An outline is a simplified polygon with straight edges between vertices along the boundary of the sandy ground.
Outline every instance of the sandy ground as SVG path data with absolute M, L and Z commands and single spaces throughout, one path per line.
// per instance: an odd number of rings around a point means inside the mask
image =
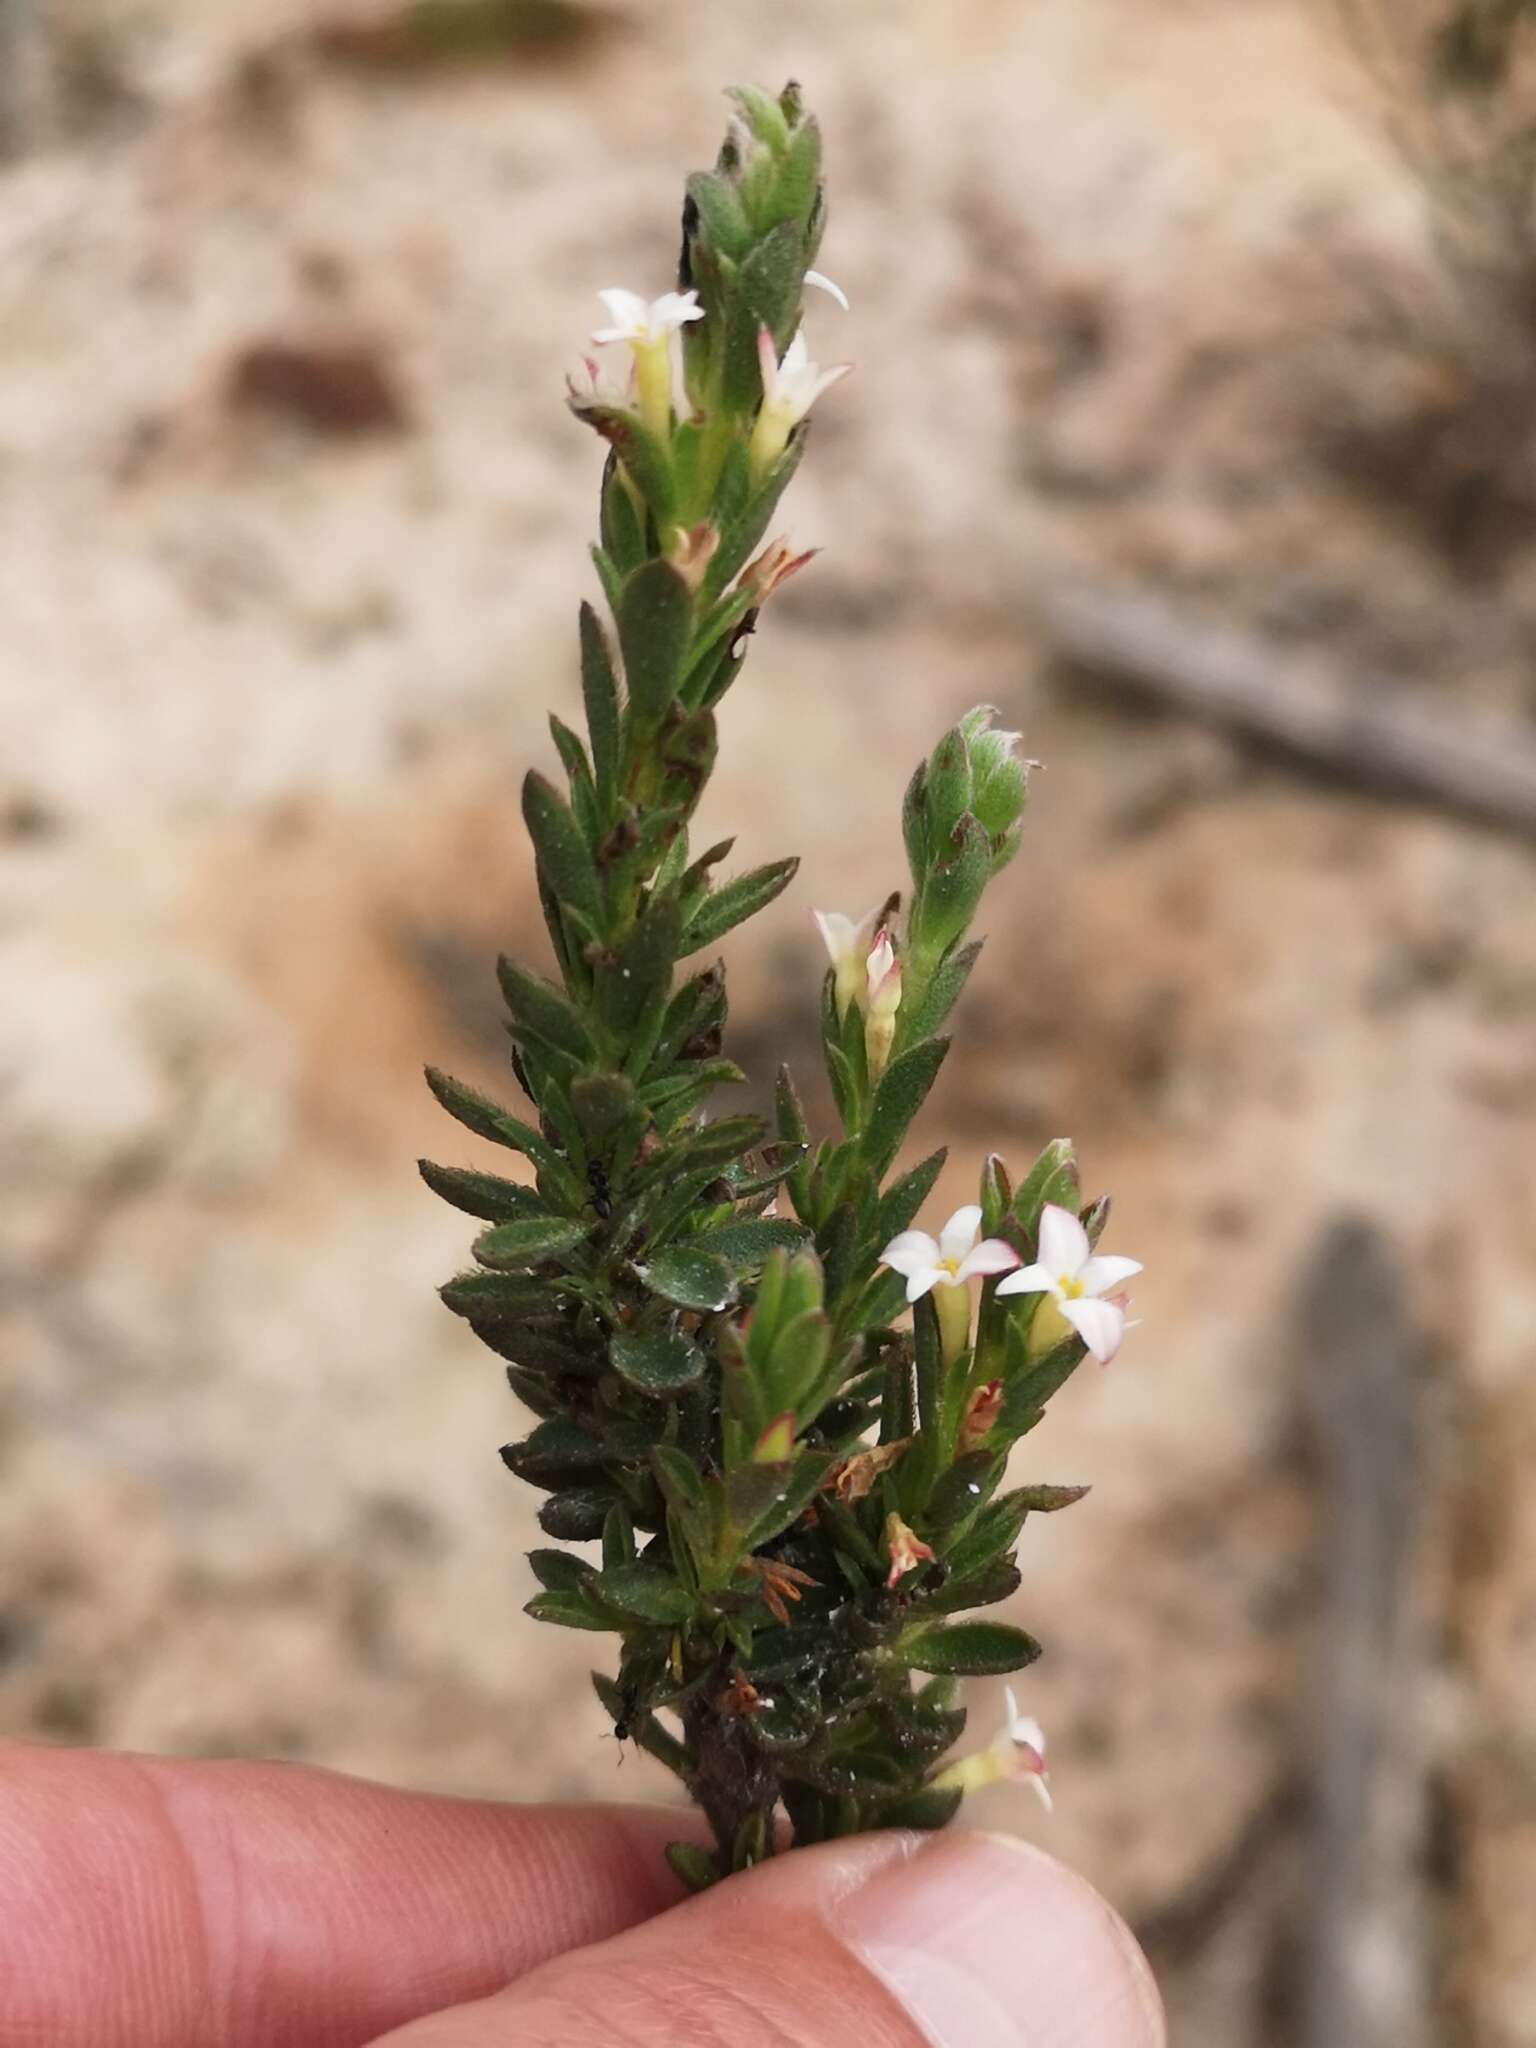
M 825 557 L 779 601 L 727 717 L 712 814 L 748 861 L 802 851 L 802 880 L 733 965 L 737 1057 L 763 1076 L 786 1048 L 810 1077 L 818 964 L 809 905 L 863 907 L 895 879 L 899 792 L 917 752 L 972 701 L 998 701 L 1044 760 L 1024 853 L 990 907 L 991 944 L 922 1140 L 952 1142 L 957 1199 L 990 1146 L 1018 1161 L 1064 1130 L 1116 1201 L 1115 1244 L 1146 1259 L 1142 1328 L 1113 1370 L 1075 1382 L 1019 1460 L 1029 1477 L 1093 1481 L 1087 1504 L 1030 1532 L 1019 1612 L 1048 1645 L 1029 1703 L 1050 1728 L 1060 1801 L 1054 1823 L 1000 1798 L 983 1816 L 1076 1858 L 1147 1934 L 1181 2038 L 1246 2048 L 1301 2039 L 1307 1790 L 1319 1742 L 1319 1598 L 1331 1568 L 1303 1389 L 1310 1342 L 1300 1277 L 1330 1223 L 1361 1214 L 1386 1234 L 1434 1359 L 1407 1736 L 1421 1819 L 1394 1879 L 1421 1917 L 1436 2041 L 1509 2048 L 1536 2035 L 1527 1907 L 1536 1859 L 1536 1528 L 1526 1476 L 1536 1443 L 1536 943 L 1529 853 L 1438 818 L 1311 786 L 1185 727 L 1146 720 L 1050 664 L 1035 600 L 1064 574 L 1152 584 L 1365 675 L 1389 672 L 1482 723 L 1528 715 L 1536 568 L 1517 488 L 1455 494 L 1492 462 L 1419 188 L 1381 138 L 1358 75 L 1302 4 L 1058 0 L 635 7 L 564 55 L 430 77 L 359 71 L 313 48 L 314 9 L 149 0 L 66 10 L 73 67 L 0 190 L 0 1726 L 53 1739 L 306 1757 L 411 1782 L 521 1796 L 656 1793 L 645 1761 L 619 1758 L 584 1681 L 592 1645 L 523 1618 L 531 1507 L 494 1456 L 516 1421 L 492 1362 L 434 1301 L 467 1236 L 415 1181 L 415 1155 L 466 1156 L 418 1083 L 423 1058 L 500 1079 L 492 954 L 538 943 L 514 798 L 551 701 L 568 707 L 596 458 L 557 396 L 600 284 L 665 284 L 680 172 L 712 154 L 724 79 L 801 75 L 830 133 L 835 215 L 825 254 L 855 310 L 814 309 L 817 347 L 861 367 L 825 406 L 791 517 Z M 270 397 L 275 345 L 353 351 L 341 392 Z

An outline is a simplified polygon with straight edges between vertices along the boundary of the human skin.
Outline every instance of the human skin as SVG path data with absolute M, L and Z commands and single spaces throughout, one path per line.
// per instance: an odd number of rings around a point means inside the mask
M 687 1824 L 676 1811 L 639 1807 L 511 1806 L 433 1798 L 293 1765 L 181 1762 L 0 1743 L 0 2048 L 593 2048 L 920 2048 L 1089 2048 L 1159 2048 L 1165 2039 L 1156 1990 L 1129 1932 L 1084 1880 L 1019 1842 L 957 1830 L 933 1838 L 887 1833 L 795 1853 L 693 1899 L 681 1899 L 660 1852 Z

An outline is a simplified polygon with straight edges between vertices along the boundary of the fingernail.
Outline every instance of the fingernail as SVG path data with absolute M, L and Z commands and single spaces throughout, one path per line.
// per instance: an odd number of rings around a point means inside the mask
M 840 1901 L 832 1916 L 838 1933 L 894 1995 L 935 2048 L 1165 2048 L 1161 2003 L 1144 1957 L 1122 1920 L 1086 1881 L 1026 1843 L 1011 1838 L 958 1831 L 926 1841 L 909 1860 L 883 1864 L 865 1885 Z

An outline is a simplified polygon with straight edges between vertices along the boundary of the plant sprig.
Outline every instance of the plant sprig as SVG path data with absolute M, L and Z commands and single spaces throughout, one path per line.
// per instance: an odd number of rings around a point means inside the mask
M 1067 1506 L 1082 1488 L 1002 1488 L 1009 1453 L 1083 1357 L 1121 1311 L 1063 1264 L 1079 1232 L 1082 1273 L 1106 1205 L 1083 1211 L 1070 1147 L 1052 1146 L 1018 1187 L 989 1159 L 978 1202 L 935 1241 L 913 1228 L 946 1160 L 942 1150 L 898 1172 L 899 1157 L 948 1051 L 943 1031 L 981 947 L 968 935 L 987 883 L 1016 853 L 1029 766 L 983 707 L 945 734 L 913 779 L 902 814 L 911 892 L 861 923 L 830 916 L 821 1034 L 842 1133 L 815 1143 L 787 1068 L 777 1082 L 775 1121 L 714 1110 L 716 1092 L 745 1078 L 725 1054 L 726 974 L 711 949 L 789 886 L 796 859 L 729 873 L 729 840 L 693 852 L 689 828 L 716 761 L 718 707 L 741 671 L 762 604 L 810 558 L 766 536 L 806 444 L 810 404 L 842 373 L 809 362 L 800 323 L 825 220 L 819 128 L 793 85 L 776 98 L 744 87 L 716 168 L 688 179 L 678 289 L 654 301 L 611 290 L 598 345 L 621 352 L 623 371 L 596 357 L 572 383 L 571 408 L 607 442 L 595 563 L 610 620 L 584 604 L 578 638 L 585 733 L 551 719 L 565 789 L 530 771 L 522 800 L 557 977 L 500 962 L 514 1075 L 533 1108 L 527 1119 L 432 1071 L 437 1100 L 467 1129 L 525 1162 L 515 1175 L 422 1163 L 430 1187 L 485 1226 L 442 1298 L 496 1354 L 537 1426 L 501 1453 L 513 1473 L 544 1491 L 532 1617 L 620 1638 L 618 1673 L 593 1679 L 616 1727 L 680 1777 L 710 1818 L 715 1852 L 675 1846 L 672 1861 L 695 1887 L 771 1854 L 780 1810 L 800 1843 L 871 1827 L 943 1825 L 971 1783 L 1020 1768 L 1043 1784 L 1043 1738 L 1012 1712 L 1003 1749 L 943 1765 L 965 1722 L 958 1679 L 1024 1668 L 1039 1646 L 1016 1625 L 957 1617 L 1008 1598 L 1020 1580 L 1012 1554 L 1027 1515 Z M 1008 1300 L 1037 1257 L 1061 1267 Z M 968 1280 L 987 1274 L 973 1338 Z

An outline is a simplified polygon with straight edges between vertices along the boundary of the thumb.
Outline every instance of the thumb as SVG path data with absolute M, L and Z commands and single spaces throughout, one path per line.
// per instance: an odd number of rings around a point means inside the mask
M 1085 1881 L 1036 1850 L 1008 1838 L 960 1832 L 933 1837 L 883 1834 L 801 1851 L 733 1880 L 621 1935 L 546 1963 L 506 1991 L 391 2032 L 379 2048 L 674 2048 L 681 2039 L 701 2048 L 920 2048 L 1164 2048 L 1162 2009 L 1146 1963 L 1124 1923 Z

